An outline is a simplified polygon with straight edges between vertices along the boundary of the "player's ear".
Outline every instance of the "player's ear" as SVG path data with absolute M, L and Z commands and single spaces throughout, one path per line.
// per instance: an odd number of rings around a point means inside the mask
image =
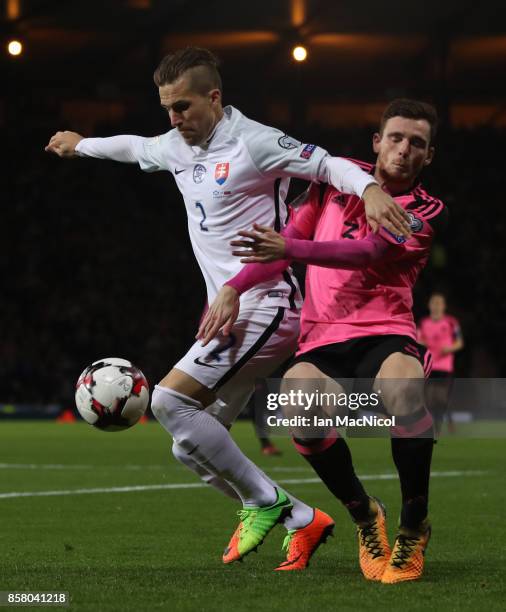
M 381 135 L 378 133 L 374 133 L 372 141 L 373 147 L 373 152 L 377 154 L 378 152 L 379 154 L 379 144 L 381 140 Z
M 209 93 L 209 97 L 212 105 L 221 104 L 221 91 L 218 89 L 212 89 Z
M 429 147 L 429 148 L 427 156 L 424 162 L 424 166 L 427 166 L 431 164 L 434 157 L 435 152 L 435 148 L 433 146 Z

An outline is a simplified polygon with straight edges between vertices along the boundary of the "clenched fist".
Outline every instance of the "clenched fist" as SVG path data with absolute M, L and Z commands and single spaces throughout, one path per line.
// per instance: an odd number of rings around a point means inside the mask
M 76 145 L 84 138 L 80 134 L 69 131 L 60 131 L 52 136 L 48 144 L 45 148 L 45 151 L 54 153 L 60 157 L 65 158 L 71 158 L 77 156 L 75 149 Z

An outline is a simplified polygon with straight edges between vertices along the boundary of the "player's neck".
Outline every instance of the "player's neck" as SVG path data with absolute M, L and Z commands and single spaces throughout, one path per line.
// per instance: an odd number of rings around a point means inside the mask
M 415 180 L 409 180 L 397 182 L 392 180 L 382 169 L 376 166 L 374 174 L 374 177 L 384 190 L 385 189 L 390 195 L 394 196 L 402 194 L 410 191 L 413 187 L 415 183 Z
M 215 116 L 214 121 L 207 137 L 206 140 L 207 143 L 212 139 L 217 126 L 219 122 L 220 122 L 224 115 L 223 109 L 221 106 L 216 112 Z
M 444 314 L 431 314 L 430 316 L 433 321 L 437 321 L 441 320 L 444 316 Z

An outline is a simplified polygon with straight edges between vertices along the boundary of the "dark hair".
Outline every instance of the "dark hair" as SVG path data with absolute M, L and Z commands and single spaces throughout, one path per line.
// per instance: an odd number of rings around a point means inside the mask
M 195 47 L 189 47 L 177 51 L 164 57 L 156 69 L 153 76 L 155 84 L 159 87 L 174 82 L 187 72 L 191 70 L 191 85 L 193 90 L 203 95 L 212 89 L 218 89 L 222 92 L 222 82 L 218 69 L 219 61 L 209 50 Z
M 438 123 L 438 119 L 437 112 L 434 106 L 425 102 L 404 98 L 400 98 L 394 100 L 388 104 L 382 115 L 380 122 L 380 134 L 382 134 L 386 123 L 389 119 L 398 116 L 410 119 L 423 119 L 427 120 L 430 126 L 430 146 L 434 142 L 437 131 Z

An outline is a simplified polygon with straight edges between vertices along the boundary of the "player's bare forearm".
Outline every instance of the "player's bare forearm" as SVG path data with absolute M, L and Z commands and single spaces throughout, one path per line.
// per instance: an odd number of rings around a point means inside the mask
M 254 224 L 253 231 L 242 230 L 238 233 L 246 240 L 235 240 L 230 243 L 233 247 L 240 247 L 245 250 L 234 250 L 231 254 L 241 258 L 241 263 L 267 263 L 285 259 L 285 238 L 280 234 L 269 227 Z
M 75 132 L 67 131 L 59 131 L 54 134 L 45 148 L 45 152 L 50 152 L 55 154 L 62 158 L 72 158 L 77 157 L 76 148 L 77 144 L 83 139 L 83 136 Z
M 464 344 L 463 339 L 459 338 L 451 345 L 442 349 L 442 353 L 446 355 L 460 351 L 464 346 Z
M 384 192 L 379 185 L 372 183 L 366 187 L 362 195 L 365 207 L 366 218 L 373 231 L 377 232 L 381 225 L 392 233 L 409 238 L 411 235 L 409 220 L 406 211 L 393 200 L 391 196 Z
M 213 302 L 202 319 L 197 333 L 196 338 L 202 341 L 202 346 L 207 345 L 221 330 L 224 336 L 229 335 L 239 313 L 239 296 L 237 290 L 228 285 L 224 285 L 221 289 Z

